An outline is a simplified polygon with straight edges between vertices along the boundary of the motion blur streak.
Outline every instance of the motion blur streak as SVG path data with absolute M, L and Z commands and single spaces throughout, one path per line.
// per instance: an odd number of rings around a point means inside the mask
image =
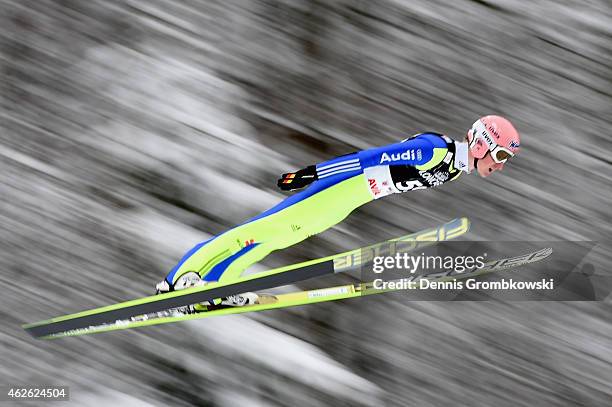
M 588 260 L 599 277 L 610 273 L 612 105 L 612 6 L 609 1 L 375 1 L 73 1 L 0 0 L 0 259 L 1 273 L 0 378 L 2 383 L 70 385 L 74 405 L 266 405 L 309 406 L 340 405 L 609 406 L 612 374 L 610 299 L 597 303 L 402 303 L 388 296 L 51 342 L 36 342 L 20 329 L 20 324 L 153 293 L 153 287 L 189 247 L 272 206 L 284 196 L 275 189 L 277 175 L 359 149 L 398 141 L 420 131 L 438 131 L 460 139 L 477 117 L 494 112 L 511 118 L 522 135 L 522 153 L 486 182 L 472 175 L 438 190 L 419 191 L 366 206 L 338 227 L 266 262 L 265 266 L 287 264 L 430 227 L 457 216 L 471 216 L 471 239 L 516 240 L 593 240 L 601 242 Z

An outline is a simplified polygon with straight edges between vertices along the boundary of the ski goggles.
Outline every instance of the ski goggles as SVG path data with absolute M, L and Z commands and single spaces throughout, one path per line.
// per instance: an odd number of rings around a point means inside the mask
M 470 147 L 475 144 L 478 138 L 484 140 L 487 145 L 489 151 L 494 161 L 499 164 L 505 163 L 508 159 L 514 156 L 513 152 L 506 148 L 497 144 L 486 129 L 485 125 L 479 120 L 473 124 L 472 133 L 473 137 L 471 142 Z
M 490 152 L 493 159 L 496 163 L 504 163 L 510 158 L 514 156 L 514 153 L 513 153 L 509 150 L 501 146 L 497 145 L 490 151 Z

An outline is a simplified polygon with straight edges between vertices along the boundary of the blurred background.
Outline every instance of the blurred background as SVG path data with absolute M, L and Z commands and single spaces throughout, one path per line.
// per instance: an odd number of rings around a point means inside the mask
M 442 188 L 389 197 L 356 211 L 341 225 L 257 266 L 261 269 L 323 256 L 436 225 L 461 215 L 471 217 L 471 240 L 593 240 L 599 243 L 588 256 L 590 274 L 610 275 L 612 108 L 612 4 L 607 0 L 578 2 L 490 0 L 270 1 L 77 1 L 0 0 L 0 361 L 0 384 L 69 384 L 73 405 L 90 406 L 198 405 L 203 406 L 447 406 L 606 406 L 612 399 L 612 329 L 609 300 L 597 302 L 404 302 L 385 296 L 54 341 L 34 341 L 20 328 L 20 324 L 147 295 L 192 245 L 221 232 L 274 205 L 286 196 L 275 188 L 278 175 L 354 150 L 395 142 L 421 131 L 439 131 L 459 140 L 478 117 L 492 112 L 510 117 L 522 136 L 522 152 L 506 169 L 486 181 L 470 175 Z

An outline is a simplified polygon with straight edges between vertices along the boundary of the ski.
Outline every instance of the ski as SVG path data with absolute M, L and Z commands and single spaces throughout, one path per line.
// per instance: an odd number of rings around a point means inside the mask
M 408 251 L 431 244 L 456 238 L 466 233 L 469 229 L 469 220 L 465 218 L 458 218 L 440 226 L 389 240 L 365 247 L 318 259 L 286 266 L 247 276 L 228 283 L 218 282 L 164 294 L 146 297 L 54 318 L 30 324 L 23 325 L 23 328 L 35 338 L 44 337 L 58 333 L 112 323 L 142 315 L 154 314 L 181 307 L 244 292 L 264 290 L 326 275 L 354 270 L 374 256 L 385 250 L 394 250 L 395 246 L 408 246 Z
M 268 310 L 288 308 L 292 307 L 353 298 L 362 296 L 379 294 L 399 291 L 405 288 L 385 289 L 376 289 L 374 282 L 352 284 L 274 295 L 264 294 L 262 303 L 241 307 L 230 307 L 186 315 L 176 310 L 169 310 L 135 317 L 106 324 L 75 329 L 44 336 L 40 339 L 54 339 L 63 337 L 76 336 L 156 325 L 226 315 L 238 314 Z M 550 256 L 554 250 L 550 248 L 544 248 L 523 255 L 489 261 L 481 268 L 474 268 L 461 273 L 450 271 L 439 273 L 433 273 L 417 278 L 440 281 L 449 281 L 453 279 L 466 279 L 480 276 L 484 274 L 513 269 L 543 260 Z M 418 289 L 418 279 L 413 279 L 411 289 Z

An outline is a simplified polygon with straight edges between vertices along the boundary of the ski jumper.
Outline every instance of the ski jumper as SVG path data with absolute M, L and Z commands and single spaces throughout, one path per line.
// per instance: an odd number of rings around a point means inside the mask
M 172 286 L 184 273 L 197 272 L 204 281 L 230 281 L 239 278 L 244 270 L 274 251 L 294 245 L 339 223 L 357 208 L 373 200 L 390 194 L 433 187 L 455 179 L 459 176 L 462 170 L 467 170 L 467 144 L 454 141 L 445 136 L 433 133 L 423 133 L 398 143 L 345 155 L 316 165 L 316 179 L 305 189 L 287 198 L 275 206 L 248 221 L 193 247 L 167 275 L 165 280 Z

